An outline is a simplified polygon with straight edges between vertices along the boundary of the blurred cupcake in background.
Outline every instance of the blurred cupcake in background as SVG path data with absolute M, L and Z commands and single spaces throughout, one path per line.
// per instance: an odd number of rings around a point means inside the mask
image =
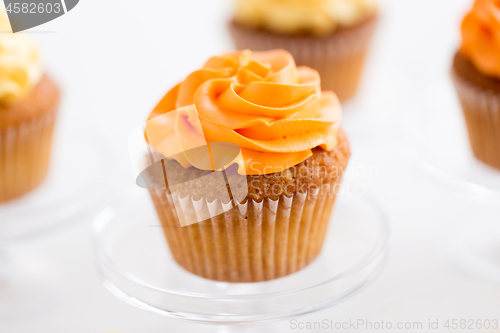
M 364 62 L 377 22 L 378 12 L 376 0 L 236 0 L 236 4 L 234 17 L 230 24 L 230 31 L 237 49 L 267 50 L 279 48 L 288 50 L 294 57 L 297 65 L 304 65 L 318 70 L 321 76 L 321 85 L 324 90 L 333 90 L 342 102 L 350 98 L 356 93 Z
M 0 202 L 4 202 L 24 195 L 41 183 L 47 173 L 49 164 L 53 131 L 59 102 L 59 91 L 56 85 L 42 70 L 37 49 L 33 41 L 21 34 L 13 34 L 6 15 L 0 15 L 0 164 Z
M 454 57 L 452 72 L 452 77 L 461 103 L 467 126 L 471 145 L 473 152 L 478 159 L 491 166 L 500 169 L 500 2 L 496 0 L 476 0 L 471 12 L 467 14 L 461 25 L 462 43 L 461 47 Z

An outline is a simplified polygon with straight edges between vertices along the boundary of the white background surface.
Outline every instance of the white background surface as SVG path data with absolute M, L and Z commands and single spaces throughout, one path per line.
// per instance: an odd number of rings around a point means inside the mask
M 408 134 L 423 95 L 435 83 L 447 79 L 452 57 L 459 44 L 459 23 L 473 0 L 384 0 L 381 7 L 381 20 L 360 91 L 355 100 L 345 106 L 344 120 L 355 157 L 365 165 L 376 166 L 379 173 L 364 182 L 384 206 L 392 222 L 391 254 L 385 271 L 369 288 L 343 304 L 309 316 L 298 318 L 299 322 L 329 319 L 340 322 L 361 319 L 376 321 L 422 321 L 426 327 L 429 320 L 439 320 L 441 328 L 446 319 L 500 319 L 500 284 L 459 269 L 454 260 L 462 260 L 449 247 L 450 238 L 459 230 L 477 231 L 499 221 L 500 203 L 485 202 L 461 195 L 434 182 L 415 166 L 416 162 L 409 158 Z M 45 65 L 64 90 L 65 99 L 60 124 L 91 121 L 111 139 L 122 166 L 117 172 L 123 188 L 132 185 L 127 147 L 127 135 L 141 122 L 164 93 L 212 55 L 233 49 L 225 26 L 232 10 L 230 0 L 137 1 L 85 0 L 63 17 L 31 30 L 30 35 L 41 43 Z M 36 239 L 23 242 L 11 250 L 20 255 L 36 254 L 47 258 L 58 267 L 65 282 L 65 296 L 55 308 L 14 320 L 0 321 L 0 333 L 90 333 L 209 332 L 211 327 L 183 323 L 155 316 L 121 302 L 102 287 L 94 266 L 89 219 Z M 287 320 L 266 328 L 260 328 L 262 332 L 293 332 Z

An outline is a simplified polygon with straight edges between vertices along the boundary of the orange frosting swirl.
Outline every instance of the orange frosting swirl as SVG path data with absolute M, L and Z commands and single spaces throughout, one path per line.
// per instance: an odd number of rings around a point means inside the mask
M 181 83 L 168 92 L 152 112 L 149 119 L 171 111 L 195 106 L 207 142 L 230 142 L 240 147 L 242 153 L 235 162 L 239 164 L 238 172 L 241 174 L 254 175 L 280 172 L 305 160 L 312 155 L 312 148 L 319 147 L 330 152 L 337 144 L 337 133 L 341 116 L 340 104 L 334 92 L 321 92 L 319 75 L 316 71 L 307 67 L 296 67 L 293 57 L 283 49 L 263 52 L 241 51 L 211 58 L 201 69 L 192 73 Z M 180 131 L 171 127 L 180 126 L 178 122 L 173 121 L 168 124 L 164 123 L 163 135 L 167 136 Z M 162 154 L 169 156 L 168 148 L 159 147 L 150 141 L 151 146 Z M 179 162 L 185 166 L 189 161 L 183 158 Z
M 472 10 L 464 19 L 461 26 L 462 38 L 462 44 L 461 51 L 464 56 L 471 60 L 478 70 L 486 75 L 500 77 L 500 0 L 476 0 Z

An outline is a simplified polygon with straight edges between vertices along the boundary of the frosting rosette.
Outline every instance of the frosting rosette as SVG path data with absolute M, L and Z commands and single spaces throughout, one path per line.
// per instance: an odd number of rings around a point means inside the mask
M 500 1 L 496 0 L 476 0 L 474 4 L 471 12 L 467 14 L 461 25 L 462 41 L 461 53 L 466 57 L 474 64 L 479 71 L 486 75 L 500 77 Z
M 146 126 L 147 139 L 152 148 L 164 156 L 170 156 L 186 167 L 193 166 L 203 169 L 199 153 L 193 154 L 193 148 L 202 146 L 205 141 L 209 148 L 216 143 L 228 143 L 229 150 L 236 145 L 240 149 L 239 153 L 231 152 L 231 162 L 225 161 L 224 165 L 237 163 L 239 174 L 258 175 L 279 172 L 298 164 L 311 156 L 313 148 L 319 147 L 330 152 L 337 144 L 337 135 L 341 114 L 340 103 L 334 92 L 321 92 L 319 74 L 309 67 L 297 67 L 292 56 L 283 49 L 263 52 L 243 51 L 210 58 L 201 69 L 192 73 L 182 82 L 169 91 L 152 112 Z M 212 169 L 214 164 L 212 155 Z

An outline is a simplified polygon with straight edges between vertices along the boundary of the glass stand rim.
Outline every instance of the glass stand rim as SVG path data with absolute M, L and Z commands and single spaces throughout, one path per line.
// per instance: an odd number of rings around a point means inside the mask
M 388 256 L 386 253 L 382 258 L 380 267 L 364 282 L 356 289 L 346 294 L 341 298 L 336 299 L 329 302 L 325 302 L 312 308 L 297 310 L 278 317 L 272 314 L 266 318 L 246 318 L 242 317 L 222 318 L 215 316 L 211 318 L 205 315 L 201 316 L 197 316 L 187 312 L 173 312 L 162 310 L 141 301 L 134 297 L 129 295 L 118 288 L 104 277 L 103 273 L 99 268 L 98 270 L 103 280 L 103 285 L 109 292 L 122 301 L 138 308 L 162 317 L 178 320 L 189 323 L 203 324 L 220 326 L 225 325 L 237 326 L 256 325 L 276 322 L 277 321 L 290 319 L 314 313 L 337 305 L 353 297 L 367 288 L 376 280 L 383 270 Z

